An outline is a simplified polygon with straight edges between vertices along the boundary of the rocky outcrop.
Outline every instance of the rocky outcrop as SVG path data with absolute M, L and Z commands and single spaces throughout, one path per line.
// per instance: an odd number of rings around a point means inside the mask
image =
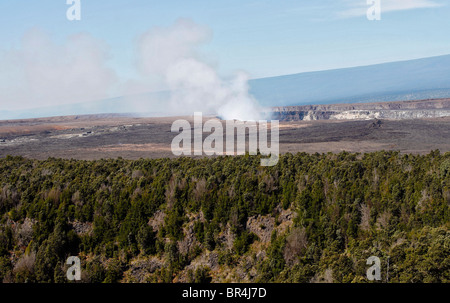
M 259 216 L 250 217 L 247 222 L 246 226 L 248 231 L 252 232 L 257 235 L 260 241 L 264 243 L 269 243 L 271 239 L 271 235 L 273 231 L 275 224 L 275 218 L 270 216 L 265 216 L 257 215 Z
M 152 257 L 148 259 L 137 259 L 132 261 L 129 270 L 125 274 L 125 280 L 132 282 L 141 283 L 146 283 L 149 275 L 153 273 L 157 270 L 161 268 L 164 264 L 161 260 L 155 257 Z
M 221 243 L 227 250 L 231 251 L 233 248 L 233 244 L 235 240 L 235 234 L 232 232 L 230 224 L 228 223 L 222 232 L 219 234 L 218 239 L 219 243 Z
M 154 229 L 152 230 L 158 232 L 161 227 L 164 223 L 164 219 L 166 215 L 165 213 L 160 210 L 159 209 L 149 221 L 148 224 Z
M 190 283 L 190 274 L 194 273 L 197 269 L 204 268 L 210 271 L 218 271 L 220 266 L 219 265 L 219 256 L 217 252 L 210 252 L 205 252 L 195 259 L 187 266 L 184 269 L 175 279 L 174 282 L 181 283 Z
M 429 118 L 434 118 L 450 116 L 450 99 L 441 99 L 439 100 L 429 100 L 413 101 L 393 102 L 371 103 L 339 104 L 278 107 L 273 108 L 273 119 L 284 121 L 297 121 L 304 120 L 308 121 L 315 120 L 350 120 L 355 119 L 359 120 L 378 119 L 406 119 Z
M 93 228 L 92 223 L 85 223 L 77 221 L 76 221 L 69 223 L 73 226 L 72 227 L 76 234 L 80 236 L 85 235 L 91 235 L 93 230 Z
M 194 229 L 195 222 L 196 222 L 204 220 L 203 215 L 204 214 L 200 213 L 196 215 L 192 214 L 188 215 L 190 221 L 189 222 L 183 229 L 184 238 L 180 241 L 178 243 L 178 249 L 181 254 L 185 255 L 192 252 L 197 246 L 202 247 L 202 244 L 196 239 Z

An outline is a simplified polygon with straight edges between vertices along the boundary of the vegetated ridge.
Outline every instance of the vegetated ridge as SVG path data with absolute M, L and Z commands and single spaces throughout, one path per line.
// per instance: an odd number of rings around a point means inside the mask
M 82 281 L 89 282 L 366 282 L 367 258 L 373 256 L 381 257 L 385 282 L 386 260 L 390 257 L 389 282 L 450 282 L 450 153 L 440 154 L 437 150 L 425 155 L 401 154 L 397 152 L 305 154 L 283 154 L 275 167 L 259 167 L 260 156 L 131 160 L 118 159 L 87 161 L 49 158 L 43 161 L 9 156 L 0 160 L 0 280 L 7 282 L 66 282 L 67 256 L 79 256 L 82 263 Z

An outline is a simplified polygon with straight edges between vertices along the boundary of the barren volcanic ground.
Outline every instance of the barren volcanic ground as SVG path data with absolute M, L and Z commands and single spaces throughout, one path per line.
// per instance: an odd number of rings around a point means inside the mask
M 171 141 L 178 134 L 171 132 L 172 121 L 180 118 L 137 118 L 120 115 L 94 115 L 90 116 L 74 116 L 21 120 L 0 121 L 0 157 L 11 155 L 19 155 L 31 158 L 45 159 L 49 157 L 81 159 L 89 160 L 94 159 L 123 157 L 128 159 L 174 157 L 171 151 Z M 319 153 L 347 151 L 352 152 L 370 152 L 380 150 L 396 150 L 406 153 L 427 153 L 438 148 L 442 152 L 450 152 L 450 117 L 435 118 L 407 120 L 329 120 L 280 122 L 280 152 L 298 152 Z

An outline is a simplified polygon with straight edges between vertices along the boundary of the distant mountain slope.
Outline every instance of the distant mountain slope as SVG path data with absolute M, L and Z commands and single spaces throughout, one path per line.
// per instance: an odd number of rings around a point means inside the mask
M 15 119 L 22 119 L 46 117 L 59 116 L 83 115 L 98 114 L 130 114 L 140 112 L 148 116 L 163 116 L 168 115 L 163 113 L 164 107 L 164 103 L 169 97 L 169 92 L 158 92 L 156 93 L 148 93 L 143 95 L 127 97 L 119 97 L 96 101 L 71 104 L 65 104 L 58 106 L 42 107 L 31 110 L 4 111 L 0 110 L 0 120 Z M 148 106 L 149 100 L 152 100 L 152 104 L 159 104 L 159 106 Z
M 275 106 L 361 102 L 375 102 L 409 100 L 432 99 L 450 97 L 450 55 L 367 66 L 316 72 L 312 72 L 283 76 L 260 79 L 250 81 L 251 93 L 265 106 Z
M 279 106 L 321 104 L 397 101 L 450 98 L 450 55 L 359 67 L 313 72 L 250 80 L 250 93 L 259 101 L 262 106 L 274 107 Z M 122 97 L 98 101 L 52 107 L 38 108 L 34 110 L 14 111 L 0 111 L 0 120 L 7 119 L 44 117 L 51 116 L 108 113 L 123 113 L 138 112 L 144 115 L 153 116 L 167 116 L 165 105 L 170 96 L 169 92 L 146 93 L 140 96 Z

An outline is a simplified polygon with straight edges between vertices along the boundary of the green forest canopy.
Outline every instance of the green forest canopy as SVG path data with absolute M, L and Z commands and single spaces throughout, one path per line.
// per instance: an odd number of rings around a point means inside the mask
M 382 258 L 384 270 L 389 256 L 389 282 L 450 282 L 450 153 L 442 155 L 436 150 L 425 156 L 382 151 L 368 154 L 355 154 L 344 152 L 337 154 L 286 154 L 281 156 L 278 165 L 271 167 L 260 167 L 260 156 L 219 157 L 213 158 L 142 159 L 136 161 L 117 159 L 89 161 L 53 159 L 41 161 L 9 156 L 0 160 L 0 280 L 20 282 L 67 282 L 65 261 L 70 256 L 79 256 L 82 261 L 82 282 L 172 282 L 176 281 L 199 282 L 221 281 L 284 282 L 366 282 L 366 259 L 373 255 Z M 267 244 L 248 228 L 249 217 L 272 218 L 276 225 L 283 224 L 280 214 L 283 210 L 290 210 L 294 215 L 287 230 L 280 234 L 274 227 Z M 144 260 L 147 264 L 142 277 L 135 277 L 136 262 Z M 205 265 L 197 260 L 213 252 L 218 262 Z M 227 232 L 231 234 L 232 246 L 227 245 L 223 239 Z M 180 242 L 192 243 L 187 250 L 180 249 Z M 230 268 L 242 274 L 226 276 Z M 165 214 L 156 226 L 156 214 Z

